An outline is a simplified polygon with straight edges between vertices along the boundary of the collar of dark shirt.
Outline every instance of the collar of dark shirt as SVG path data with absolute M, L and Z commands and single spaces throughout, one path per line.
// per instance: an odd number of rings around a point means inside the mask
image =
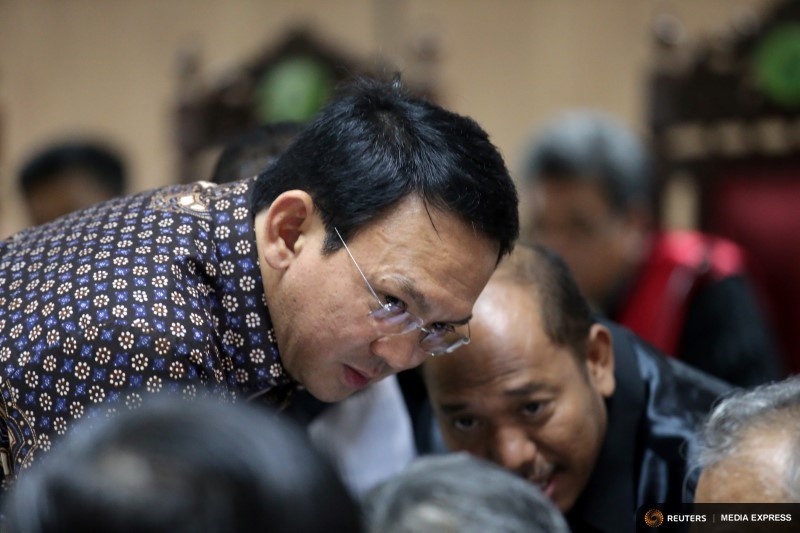
M 637 498 L 636 494 L 638 473 L 639 427 L 644 411 L 645 388 L 639 372 L 633 347 L 628 343 L 615 338 L 614 348 L 616 388 L 613 396 L 606 401 L 608 420 L 606 435 L 593 472 L 587 485 L 576 503 L 566 515 L 572 531 L 616 533 L 633 530 Z

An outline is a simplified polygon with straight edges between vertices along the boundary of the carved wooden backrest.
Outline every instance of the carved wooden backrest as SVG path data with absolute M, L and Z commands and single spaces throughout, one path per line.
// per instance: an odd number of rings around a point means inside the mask
M 699 196 L 696 220 L 700 229 L 730 237 L 745 247 L 751 257 L 753 274 L 763 294 L 791 370 L 800 372 L 800 338 L 795 331 L 800 319 L 800 249 L 800 2 L 790 1 L 777 3 L 763 14 L 741 13 L 732 20 L 726 33 L 708 36 L 689 44 L 678 18 L 668 14 L 659 15 L 654 26 L 657 45 L 656 61 L 648 81 L 648 119 L 659 179 L 659 199 L 662 203 L 670 186 L 681 180 L 692 183 Z
M 297 28 L 288 32 L 278 44 L 266 48 L 254 57 L 212 81 L 204 75 L 197 51 L 187 51 L 178 58 L 179 86 L 176 108 L 176 141 L 179 158 L 179 180 L 185 182 L 208 178 L 209 161 L 215 158 L 220 149 L 226 142 L 262 123 L 285 120 L 303 120 L 309 118 L 325 101 L 334 87 L 357 75 L 371 74 L 370 70 L 360 61 L 347 56 L 323 41 L 307 28 Z

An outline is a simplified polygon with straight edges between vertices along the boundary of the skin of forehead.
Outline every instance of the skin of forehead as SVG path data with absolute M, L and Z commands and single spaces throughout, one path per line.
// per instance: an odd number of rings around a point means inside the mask
M 763 428 L 752 428 L 742 436 L 734 452 L 717 463 L 709 466 L 701 475 L 701 479 L 698 485 L 698 501 L 725 502 L 786 502 L 790 501 L 784 485 L 784 477 L 787 464 L 792 457 L 790 433 L 781 429 L 764 430 Z

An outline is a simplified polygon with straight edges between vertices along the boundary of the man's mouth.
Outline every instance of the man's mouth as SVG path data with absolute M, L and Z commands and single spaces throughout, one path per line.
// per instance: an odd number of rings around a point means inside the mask
M 529 481 L 539 487 L 540 490 L 546 495 L 552 499 L 552 494 L 554 489 L 554 485 L 553 481 L 557 472 L 555 465 L 549 465 L 544 468 L 538 469 L 528 476 Z
M 350 387 L 359 390 L 364 388 L 377 378 L 377 374 L 364 371 L 345 364 L 344 367 L 345 380 Z

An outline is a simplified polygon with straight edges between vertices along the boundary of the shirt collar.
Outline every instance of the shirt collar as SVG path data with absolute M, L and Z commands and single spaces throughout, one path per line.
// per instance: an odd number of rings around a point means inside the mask
M 637 505 L 636 489 L 638 474 L 638 429 L 644 408 L 644 391 L 642 381 L 639 377 L 634 353 L 631 344 L 622 340 L 616 328 L 611 328 L 614 338 L 615 376 L 616 386 L 614 394 L 606 401 L 608 420 L 606 434 L 594 470 L 586 487 L 574 506 L 566 515 L 571 527 L 576 531 L 618 532 L 631 530 Z
M 234 378 L 239 389 L 249 397 L 262 397 L 273 389 L 285 391 L 286 396 L 290 395 L 296 383 L 287 373 L 282 363 L 275 334 L 266 300 L 260 268 L 253 219 L 250 213 L 249 200 L 255 181 L 253 178 L 206 189 L 202 191 L 211 221 L 212 240 L 218 262 L 216 272 L 207 274 L 214 275 L 215 287 L 220 303 L 217 307 L 218 330 L 221 337 L 223 356 L 232 365 Z

